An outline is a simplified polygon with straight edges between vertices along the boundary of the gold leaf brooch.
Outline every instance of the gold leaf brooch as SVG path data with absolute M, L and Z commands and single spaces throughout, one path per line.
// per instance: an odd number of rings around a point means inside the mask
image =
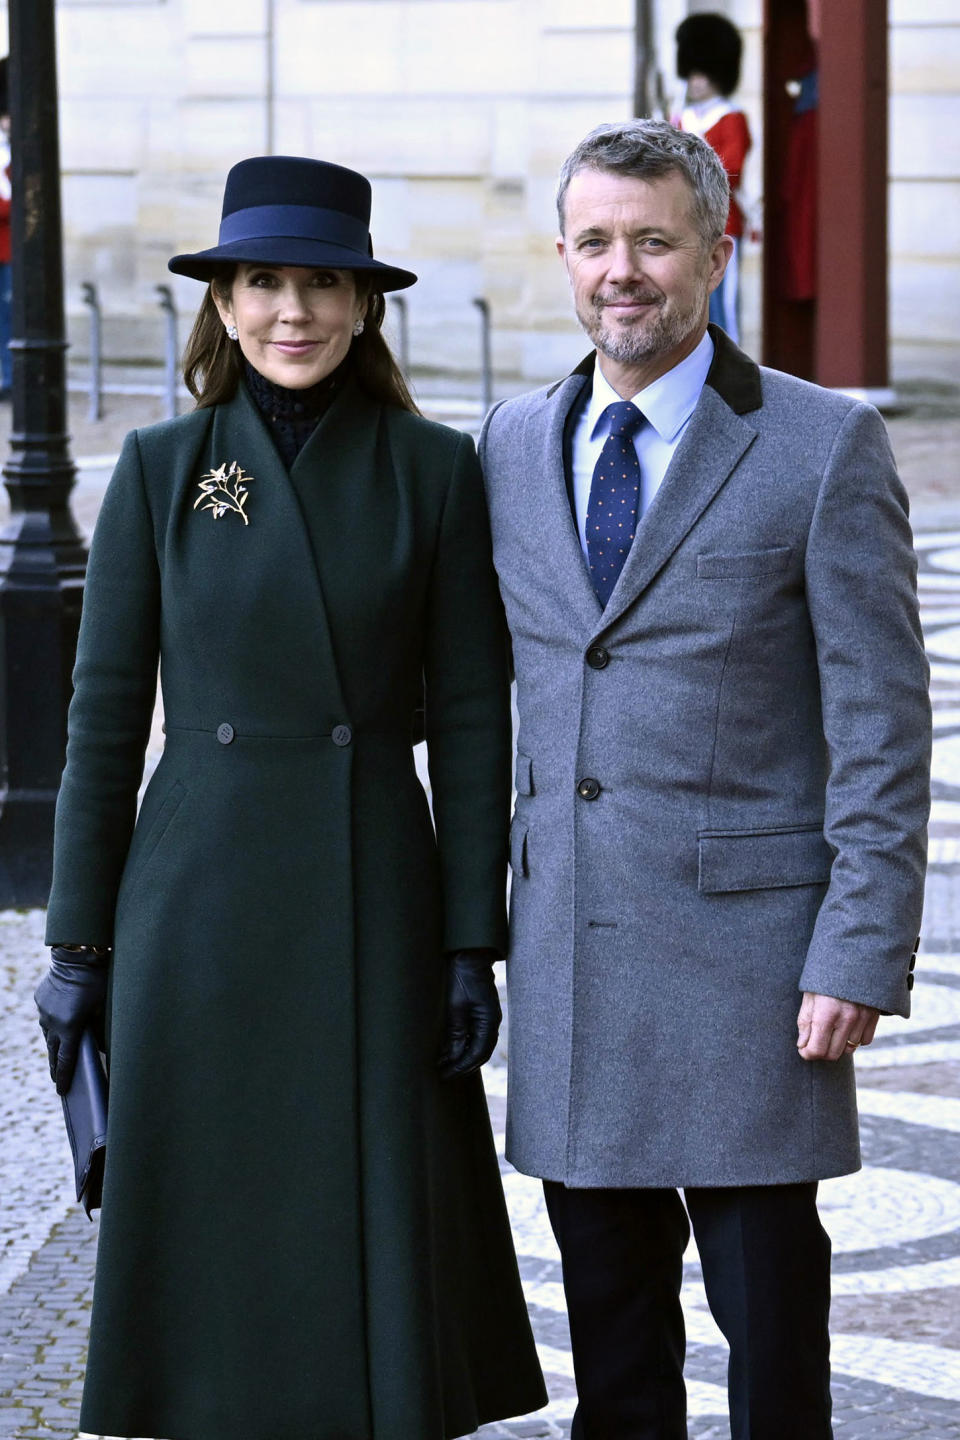
M 232 461 L 228 468 L 225 462 L 216 469 L 209 472 L 199 481 L 200 495 L 195 502 L 193 509 L 212 510 L 215 520 L 230 512 L 239 515 L 245 525 L 250 524 L 245 509 L 248 492 L 247 487 L 254 477 L 247 475 L 237 461 Z

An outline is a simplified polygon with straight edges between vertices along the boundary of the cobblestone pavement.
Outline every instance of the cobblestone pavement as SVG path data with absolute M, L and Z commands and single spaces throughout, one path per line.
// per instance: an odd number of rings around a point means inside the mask
M 930 877 L 912 1020 L 883 1020 L 875 1045 L 857 1055 L 865 1166 L 863 1173 L 822 1185 L 822 1211 L 834 1245 L 833 1363 L 836 1434 L 844 1440 L 960 1440 L 960 529 L 918 533 L 924 618 L 931 659 L 936 731 Z M 68 1152 L 58 1105 L 50 1088 L 30 996 L 45 964 L 41 912 L 0 913 L 0 1437 L 16 1440 L 75 1440 L 97 1232 L 71 1201 Z M 473 1440 L 525 1440 L 567 1437 L 575 1398 L 558 1258 L 536 1184 L 502 1163 L 525 1287 L 551 1397 L 548 1408 L 522 1420 L 483 1428 Z M 695 1250 L 687 1254 L 683 1295 L 689 1335 L 688 1373 L 691 1440 L 727 1440 L 724 1344 L 706 1306 Z M 501 1058 L 487 1069 L 487 1087 L 498 1145 L 503 1148 L 505 1073 Z

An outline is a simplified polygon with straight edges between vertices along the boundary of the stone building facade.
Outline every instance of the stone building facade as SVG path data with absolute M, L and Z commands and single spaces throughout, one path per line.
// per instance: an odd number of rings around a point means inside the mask
M 474 380 L 480 354 L 477 297 L 487 298 L 494 320 L 494 362 L 500 386 L 515 387 L 562 373 L 584 351 L 554 251 L 553 190 L 559 161 L 591 126 L 631 114 L 635 0 L 362 0 L 57 0 L 68 311 L 76 357 L 86 348 L 81 281 L 96 282 L 106 317 L 105 351 L 108 358 L 160 359 L 163 333 L 155 286 L 171 282 L 185 325 L 199 298 L 197 283 L 167 275 L 167 256 L 214 242 L 225 171 L 238 159 L 263 152 L 316 155 L 362 169 L 374 183 L 373 235 L 379 256 L 417 270 L 422 282 L 409 294 L 410 354 L 416 372 Z M 960 343 L 951 320 L 960 306 L 960 0 L 891 0 L 891 321 L 894 379 L 910 374 L 960 378 Z M 649 0 L 664 92 L 674 94 L 672 33 L 688 9 L 721 9 L 743 29 L 746 45 L 740 100 L 750 115 L 757 145 L 747 186 L 759 197 L 761 169 L 761 0 L 714 0 L 711 5 Z M 757 350 L 759 255 L 748 246 L 745 258 L 745 343 Z

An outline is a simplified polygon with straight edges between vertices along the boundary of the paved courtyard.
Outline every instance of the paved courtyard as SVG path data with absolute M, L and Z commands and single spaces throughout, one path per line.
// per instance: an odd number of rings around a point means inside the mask
M 930 877 L 912 1020 L 884 1019 L 874 1044 L 856 1056 L 866 1166 L 861 1174 L 822 1185 L 822 1210 L 834 1244 L 833 1354 L 836 1431 L 843 1440 L 960 1440 L 960 529 L 946 529 L 949 494 L 937 478 L 924 493 L 917 536 L 924 621 L 932 667 L 936 730 Z M 72 1201 L 60 1110 L 50 1087 L 30 996 L 45 965 L 41 912 L 0 913 L 0 1436 L 15 1440 L 75 1440 L 97 1232 Z M 551 1398 L 547 1409 L 510 1424 L 484 1427 L 475 1440 L 568 1437 L 574 1390 L 558 1258 L 535 1181 L 517 1175 L 504 1163 L 504 1179 L 527 1294 Z M 690 1250 L 685 1269 L 684 1298 L 689 1342 L 690 1440 L 726 1440 L 725 1347 L 706 1306 L 696 1254 Z M 505 1072 L 500 1059 L 485 1072 L 498 1146 L 503 1147 Z M 919 434 L 903 443 L 923 473 L 944 471 L 943 451 Z M 95 485 L 82 486 L 81 508 L 95 509 Z

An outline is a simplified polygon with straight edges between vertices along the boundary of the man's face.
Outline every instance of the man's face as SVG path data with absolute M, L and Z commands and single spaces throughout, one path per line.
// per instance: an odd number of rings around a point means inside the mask
M 711 247 L 705 246 L 694 220 L 691 192 L 684 178 L 676 172 L 651 181 L 584 169 L 573 176 L 566 195 L 564 233 L 556 245 L 567 270 L 579 321 L 602 356 L 612 363 L 613 371 L 638 371 L 646 385 L 677 363 L 696 346 L 706 327 L 709 294 L 720 283 L 732 245 L 726 236 Z
M 688 103 L 695 104 L 712 98 L 718 94 L 717 89 L 710 80 L 703 72 L 692 70 L 687 77 L 686 96 Z

